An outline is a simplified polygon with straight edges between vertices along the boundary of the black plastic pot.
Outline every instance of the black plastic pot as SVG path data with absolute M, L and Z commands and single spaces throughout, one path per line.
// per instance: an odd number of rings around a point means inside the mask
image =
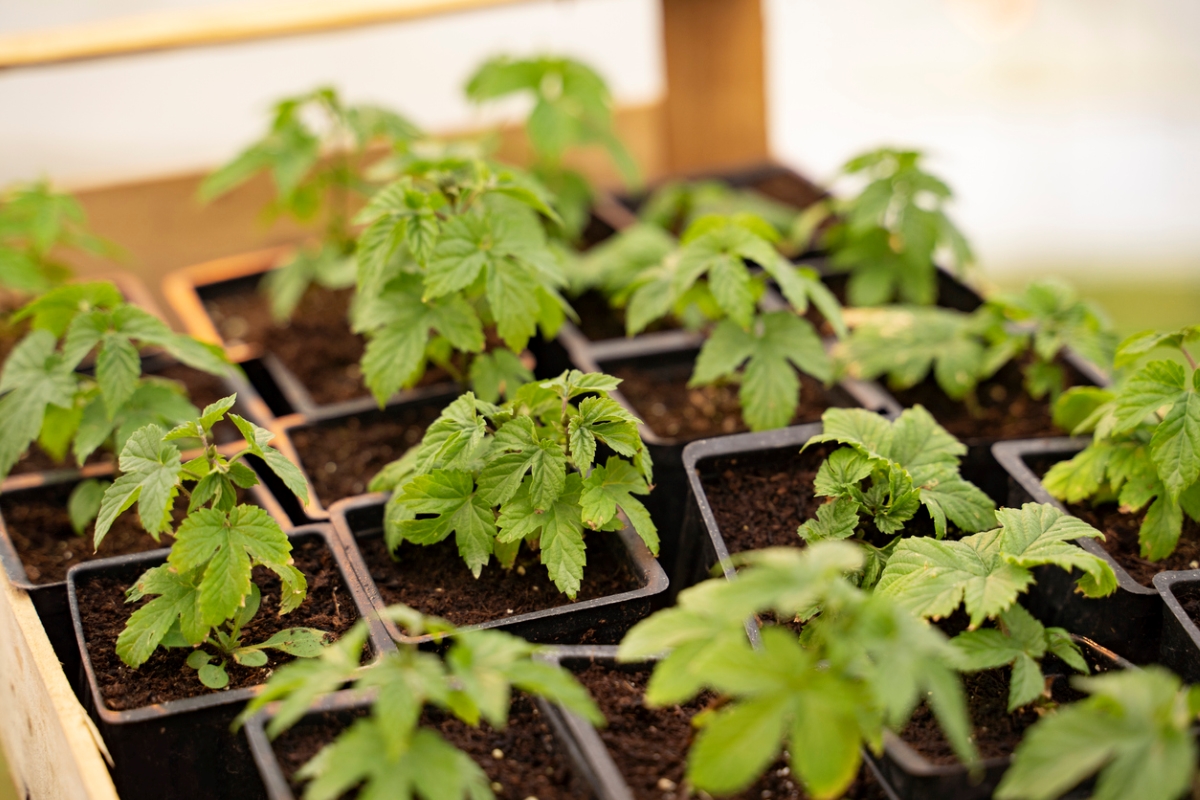
M 30 597 L 69 682 L 77 695 L 82 696 L 80 658 L 70 614 L 66 580 L 45 583 L 31 580 L 22 562 L 0 510 L 0 562 L 13 586 L 26 592 Z M 5 502 L 21 503 L 26 498 L 41 491 L 61 491 L 64 507 L 70 487 L 88 478 L 112 479 L 113 464 L 97 464 L 78 469 L 66 469 L 10 477 L 0 487 L 0 497 Z M 260 484 L 248 490 L 254 503 L 262 507 L 281 524 L 289 524 L 288 518 L 271 493 Z M 79 538 L 79 547 L 92 547 L 87 536 Z M 97 559 L 89 563 L 105 563 L 115 559 Z
M 99 689 L 90 659 L 84 656 L 82 666 L 86 687 L 82 702 L 97 725 L 115 765 L 113 769 L 114 782 L 123 800 L 171 798 L 175 800 L 223 798 L 260 798 L 265 796 L 244 738 L 230 734 L 230 725 L 245 702 L 261 691 L 261 686 L 218 692 L 125 711 L 109 710 Z M 321 538 L 335 558 L 342 581 L 360 616 L 370 620 L 370 642 L 372 659 L 393 648 L 359 585 L 353 554 L 348 554 L 328 525 L 312 525 L 289 532 L 292 539 Z M 157 551 L 77 565 L 68 574 L 67 586 L 78 652 L 88 653 L 79 612 L 78 585 L 95 576 L 116 576 L 132 584 L 142 572 L 165 561 L 168 550 Z M 194 675 L 180 675 L 180 680 L 196 680 Z
M 981 764 L 984 773 L 981 780 L 974 780 L 965 766 L 958 764 L 933 764 L 895 734 L 884 731 L 884 752 L 878 757 L 868 751 L 865 757 L 898 800 L 988 800 L 1011 763 L 1011 756 L 986 759 Z M 1081 637 L 1074 637 L 1081 647 L 1093 673 L 1122 669 L 1135 668 L 1132 663 L 1113 652 Z M 1072 800 L 1089 796 L 1089 782 L 1064 796 L 1064 800 Z M 1058 678 L 1066 679 L 1065 673 Z
M 773 431 L 739 434 L 695 441 L 685 447 L 682 454 L 683 468 L 689 488 L 683 526 L 680 537 L 679 558 L 673 574 L 678 590 L 707 579 L 719 563 L 726 578 L 733 578 L 736 572 L 729 560 L 730 554 L 703 487 L 701 462 L 716 458 L 737 456 L 740 463 L 753 464 L 756 458 L 766 460 L 783 452 L 796 453 L 813 437 L 820 434 L 824 428 L 819 422 Z
M 320 498 L 293 441 L 295 433 L 305 429 L 337 427 L 355 419 L 367 423 L 374 421 L 393 419 L 411 410 L 431 408 L 438 412 L 461 395 L 462 389 L 454 385 L 435 385 L 412 390 L 405 399 L 397 400 L 380 409 L 372 398 L 364 398 L 324 409 L 309 415 L 293 415 L 273 421 L 269 427 L 277 436 L 271 443 L 304 471 L 308 481 L 309 503 L 303 506 L 289 491 L 280 496 L 281 504 L 298 521 L 321 521 L 329 519 L 329 510 Z M 397 460 L 406 452 L 406 447 L 394 453 Z M 420 436 L 408 445 L 419 444 Z
M 608 547 L 616 558 L 627 565 L 639 584 L 638 588 L 608 596 L 566 603 L 557 607 L 508 616 L 499 607 L 497 618 L 477 625 L 467 626 L 462 630 L 500 629 L 540 644 L 576 643 L 586 634 L 589 641 L 616 642 L 637 622 L 649 614 L 657 598 L 668 589 L 667 575 L 634 531 L 627 526 L 618 532 L 604 534 L 591 540 L 590 547 Z M 360 542 L 383 535 L 383 517 L 387 494 L 378 493 L 340 501 L 330 509 L 331 520 L 347 549 L 356 549 Z M 359 558 L 360 578 L 369 599 L 380 610 L 387 605 L 363 560 Z M 387 620 L 382 622 L 396 642 L 421 643 L 432 641 L 432 636 L 410 637 Z M 500 569 L 494 563 L 485 569 Z
M 684 451 L 691 441 L 716 442 L 745 434 L 733 434 L 698 440 L 677 439 L 660 436 L 644 423 L 639 432 L 652 455 L 656 488 L 643 500 L 658 528 L 661 541 L 660 560 L 671 570 L 672 590 L 665 599 L 669 601 L 678 591 L 688 585 L 688 573 L 674 571 L 686 549 L 681 539 L 688 504 L 689 480 L 684 463 Z M 663 338 L 653 341 L 644 341 L 640 338 L 608 343 L 590 349 L 591 361 L 579 365 L 586 371 L 600 371 L 611 374 L 615 368 L 637 367 L 666 376 L 690 375 L 699 350 L 698 345 L 688 342 L 671 342 Z M 876 384 L 853 380 L 844 380 L 827 390 L 832 405 L 855 408 L 860 407 L 883 414 L 897 414 L 901 410 Z M 756 434 L 764 441 L 782 441 L 794 427 Z M 636 408 L 619 388 L 611 394 L 633 413 L 640 416 Z
M 1118 590 L 1107 598 L 1089 599 L 1075 591 L 1076 574 L 1054 567 L 1042 567 L 1035 570 L 1036 585 L 1030 588 L 1027 605 L 1033 614 L 1048 624 L 1060 626 L 1123 654 L 1139 664 L 1156 660 L 1159 651 L 1164 613 L 1160 592 L 1137 582 L 1095 539 L 1076 540 L 1078 546 L 1110 563 L 1118 581 Z M 1049 457 L 1061 461 L 1073 456 L 1088 444 L 1088 440 L 1063 437 L 998 443 L 993 448 L 995 459 L 1007 475 L 1009 486 L 1008 506 L 1017 507 L 1027 502 L 1048 503 L 1066 512 L 1065 507 L 1049 494 L 1028 463 L 1028 459 Z
M 590 723 L 572 712 L 556 707 L 554 711 L 564 732 L 574 743 L 569 752 L 576 758 L 581 759 L 577 770 L 588 777 L 598 800 L 633 800 L 634 795 L 600 736 Z M 645 672 L 653 669 L 654 659 L 639 663 L 617 663 L 616 658 L 617 646 L 563 646 L 548 649 L 542 656 L 546 661 L 574 670 L 585 669 L 594 664 L 600 664 L 615 670 L 630 672 Z M 879 773 L 874 762 L 867 760 L 863 767 L 870 770 L 881 787 L 893 800 L 897 799 Z
M 249 719 L 245 726 L 246 738 L 268 800 L 296 800 L 270 740 L 266 734 L 266 727 L 279 705 L 274 702 Z M 348 725 L 357 717 L 368 712 L 373 699 L 372 694 L 349 690 L 344 690 L 324 697 L 315 704 L 306 716 L 331 715 Z M 540 698 L 533 698 L 539 711 L 546 719 L 555 736 L 556 743 L 562 747 L 575 770 L 583 760 L 572 749 L 577 746 L 562 730 L 561 715 L 555 707 Z M 596 785 L 589 775 L 580 774 L 589 785 Z
M 1193 618 L 1183 606 L 1178 595 L 1180 589 L 1190 589 L 1195 586 L 1200 586 L 1200 570 L 1166 571 L 1154 576 L 1154 583 L 1163 601 L 1163 619 L 1159 655 L 1159 661 L 1180 676 L 1188 684 L 1200 683 L 1200 629 Z

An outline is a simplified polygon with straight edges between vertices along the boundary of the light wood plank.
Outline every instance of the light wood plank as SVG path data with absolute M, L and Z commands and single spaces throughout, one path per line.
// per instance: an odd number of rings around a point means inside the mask
M 25 67 L 159 50 L 211 45 L 325 31 L 335 29 L 406 20 L 518 3 L 530 0 L 326 0 L 261 0 L 252 3 L 148 13 L 48 30 L 14 33 L 0 36 L 0 68 Z
M 760 162 L 769 158 L 762 13 L 759 0 L 661 0 L 668 95 L 666 105 L 667 147 L 670 169 L 677 172 L 693 172 Z
M 0 569 L 0 739 L 20 797 L 41 800 L 119 800 L 97 744 L 99 737 L 69 686 L 28 595 L 14 588 Z

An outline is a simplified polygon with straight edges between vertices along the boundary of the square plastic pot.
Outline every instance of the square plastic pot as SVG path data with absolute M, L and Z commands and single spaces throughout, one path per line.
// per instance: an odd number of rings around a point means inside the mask
M 1159 652 L 1164 616 L 1163 602 L 1158 590 L 1141 585 L 1094 539 L 1076 540 L 1076 545 L 1109 563 L 1117 577 L 1118 590 L 1106 598 L 1090 599 L 1075 591 L 1076 574 L 1054 567 L 1042 567 L 1035 570 L 1036 584 L 1029 589 L 1027 608 L 1046 624 L 1059 626 L 1122 654 L 1139 663 L 1154 661 Z M 1048 493 L 1026 459 L 1051 456 L 1060 460 L 1072 457 L 1090 442 L 1086 439 L 1061 437 L 997 443 L 993 448 L 994 457 L 1006 475 L 1009 486 L 1008 506 L 1018 507 L 1027 502 L 1048 503 L 1067 513 L 1066 508 Z
M 1186 683 L 1193 684 L 1200 683 L 1200 628 L 1182 604 L 1178 595 L 1179 589 L 1195 587 L 1200 588 L 1200 570 L 1164 571 L 1156 575 L 1153 582 L 1163 601 L 1163 614 L 1159 661 L 1180 676 Z
M 299 523 L 306 521 L 322 521 L 330 519 L 330 511 L 318 496 L 314 483 L 308 473 L 292 438 L 299 430 L 338 426 L 353 418 L 369 421 L 384 420 L 398 415 L 406 410 L 430 407 L 439 411 L 461 396 L 462 390 L 456 386 L 436 385 L 413 390 L 406 399 L 394 401 L 381 410 L 372 398 L 364 398 L 307 415 L 298 414 L 275 420 L 268 426 L 277 436 L 271 443 L 298 466 L 308 482 L 309 502 L 303 505 L 288 492 L 281 496 L 281 503 L 287 512 Z M 401 450 L 394 457 L 399 458 L 404 454 Z
M 959 764 L 933 764 L 895 734 L 885 730 L 883 752 L 879 757 L 866 750 L 866 758 L 897 800 L 988 800 L 1011 764 L 1011 756 L 986 759 L 981 764 L 984 773 L 982 780 L 973 780 L 966 767 Z M 1122 669 L 1135 668 L 1129 661 L 1087 639 L 1075 636 L 1093 673 Z M 1063 800 L 1079 800 L 1090 795 L 1089 782 L 1064 796 Z
M 589 722 L 570 711 L 555 706 L 554 712 L 558 717 L 558 724 L 573 743 L 568 752 L 579 761 L 577 769 L 582 775 L 587 776 L 597 800 L 634 800 L 634 795 L 600 736 Z M 568 668 L 585 668 L 593 664 L 601 664 L 616 670 L 632 672 L 649 671 L 655 663 L 654 659 L 638 663 L 617 663 L 616 658 L 617 646 L 562 646 L 548 649 L 541 657 L 548 662 Z M 865 759 L 864 768 L 870 770 L 883 790 L 893 800 L 897 799 L 879 773 L 874 762 Z
M 710 577 L 715 566 L 721 565 L 721 574 L 731 579 L 737 574 L 730 561 L 730 553 L 722 535 L 703 486 L 700 464 L 708 459 L 737 456 L 740 464 L 754 464 L 756 454 L 769 458 L 783 451 L 797 453 L 811 438 L 822 433 L 823 425 L 819 422 L 773 431 L 739 434 L 696 441 L 686 446 L 682 453 L 683 469 L 689 487 L 686 512 L 679 542 L 679 558 L 673 574 L 677 587 L 676 592 Z
M 9 532 L 3 516 L 0 511 L 0 562 L 13 586 L 26 592 L 31 599 L 69 682 L 77 695 L 82 695 L 79 651 L 71 619 L 66 580 L 39 584 L 30 579 Z M 0 495 L 18 501 L 48 487 L 61 488 L 92 478 L 111 480 L 115 469 L 111 463 L 86 466 L 82 469 L 66 469 L 10 477 L 0 487 Z M 255 503 L 263 508 L 275 519 L 285 525 L 289 524 L 288 518 L 271 493 L 260 484 L 247 490 Z M 91 542 L 85 535 L 78 540 L 81 547 L 91 547 Z M 94 559 L 91 564 L 110 562 L 116 559 Z
M 660 436 L 644 423 L 639 432 L 654 462 L 655 489 L 643 500 L 659 530 L 661 542 L 660 559 L 670 571 L 673 586 L 667 601 L 688 584 L 688 573 L 675 571 L 687 553 L 682 537 L 689 497 L 689 480 L 684 462 L 684 450 L 690 444 L 717 442 L 750 434 L 732 434 L 692 440 Z M 599 371 L 611 374 L 614 368 L 633 366 L 655 371 L 663 375 L 690 374 L 700 348 L 694 343 L 677 344 L 662 340 L 644 341 L 639 337 L 591 349 L 592 360 L 578 365 L 585 371 Z M 888 415 L 898 414 L 901 408 L 874 383 L 846 379 L 826 391 L 835 406 L 866 409 Z M 758 441 L 785 441 L 794 427 L 762 432 Z M 633 414 L 640 415 L 619 387 L 611 394 Z
M 626 564 L 638 583 L 638 588 L 611 595 L 564 604 L 556 607 L 515 615 L 505 615 L 502 606 L 503 598 L 497 598 L 497 618 L 480 624 L 464 626 L 463 630 L 500 629 L 539 644 L 575 643 L 586 633 L 594 640 L 617 642 L 634 624 L 652 612 L 656 599 L 669 588 L 667 575 L 632 528 L 627 525 L 622 530 L 597 537 L 589 543 L 591 547 L 607 547 L 618 560 Z M 346 548 L 357 550 L 359 542 L 383 536 L 383 517 L 387 494 L 378 493 L 340 501 L 331 508 L 331 519 Z M 361 555 L 356 561 L 362 571 L 360 577 L 367 596 L 378 610 L 387 606 Z M 430 635 L 413 637 L 404 633 L 388 620 L 382 622 L 395 642 L 426 644 L 434 639 Z M 501 569 L 493 564 L 487 569 Z
M 164 797 L 180 800 L 260 798 L 265 796 L 244 738 L 230 733 L 230 726 L 243 704 L 261 691 L 263 685 L 219 692 L 123 711 L 108 708 L 100 691 L 87 650 L 79 609 L 78 584 L 95 575 L 117 576 L 131 583 L 147 569 L 164 563 L 169 550 L 162 550 L 77 565 L 68 574 L 67 584 L 76 645 L 82 657 L 84 683 L 83 704 L 98 727 L 115 765 L 112 774 L 122 800 L 159 800 Z M 360 617 L 369 620 L 372 658 L 394 649 L 358 582 L 358 571 L 353 563 L 357 555 L 347 553 L 328 525 L 312 525 L 289 532 L 290 539 L 319 538 L 327 545 Z M 195 676 L 181 674 L 179 680 L 196 680 Z
M 245 735 L 268 800 L 297 800 L 290 786 L 265 729 L 279 706 L 274 702 L 246 721 Z M 373 700 L 372 694 L 351 690 L 344 690 L 322 698 L 311 709 L 306 716 L 329 714 L 344 718 L 348 724 L 354 717 L 367 711 Z M 540 713 L 547 721 L 555 737 L 556 743 L 563 748 L 571 765 L 577 770 L 583 760 L 572 750 L 576 745 L 564 732 L 558 708 L 535 696 L 534 701 Z M 595 786 L 589 775 L 580 774 L 589 784 Z

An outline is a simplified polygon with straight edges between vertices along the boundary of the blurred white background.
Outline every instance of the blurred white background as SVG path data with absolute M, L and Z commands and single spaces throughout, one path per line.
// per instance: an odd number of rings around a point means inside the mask
M 823 181 L 854 151 L 885 143 L 923 147 L 958 193 L 957 216 L 974 241 L 987 275 L 1003 280 L 1047 270 L 1091 280 L 1120 275 L 1200 283 L 1200 4 L 1195 0 L 765 0 L 772 143 L 777 156 Z M 495 53 L 568 52 L 591 62 L 606 75 L 621 103 L 650 103 L 664 90 L 657 0 L 555 0 L 429 20 L 261 42 L 0 73 L 0 182 L 46 175 L 69 188 L 188 171 L 218 163 L 259 130 L 271 99 L 325 82 L 339 86 L 349 98 L 391 104 L 432 129 L 462 129 L 506 114 L 503 110 L 482 117 L 462 100 L 461 86 L 478 61 Z M 0 32 L 12 32 L 176 7 L 217 4 L 217 0 L 25 0 L 0 4 Z

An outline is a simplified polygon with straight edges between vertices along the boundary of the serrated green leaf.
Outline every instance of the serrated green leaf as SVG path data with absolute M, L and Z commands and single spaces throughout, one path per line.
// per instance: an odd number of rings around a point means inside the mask
M 6 476 L 42 429 L 47 407 L 56 406 L 66 409 L 73 408 L 78 379 L 70 368 L 63 364 L 55 351 L 56 341 L 52 334 L 44 330 L 35 330 L 26 336 L 10 353 L 0 376 L 0 393 L 6 393 L 0 400 L 0 477 Z
M 1150 454 L 1157 468 L 1158 474 L 1173 501 L 1177 501 L 1180 494 L 1200 478 L 1200 392 L 1187 392 L 1185 396 L 1173 406 L 1156 429 L 1150 443 Z
M 442 540 L 454 532 L 459 552 L 477 578 L 490 558 L 496 533 L 495 518 L 490 505 L 476 493 L 471 474 L 460 470 L 436 469 L 425 475 L 419 475 L 398 490 L 398 500 L 410 513 L 436 515 L 432 518 L 400 520 L 396 528 L 403 539 L 419 544 L 431 544 Z
M 196 576 L 182 575 L 164 564 L 149 570 L 140 577 L 134 587 L 137 593 L 134 599 L 149 595 L 156 595 L 151 601 L 133 612 L 116 641 L 116 653 L 126 665 L 136 669 L 148 660 L 172 627 L 178 624 L 184 637 L 193 644 L 199 644 L 207 636 L 208 628 L 201 622 L 198 601 L 198 590 L 194 580 Z
M 478 354 L 472 361 L 469 372 L 470 382 L 476 396 L 488 402 L 499 402 L 502 397 L 511 397 L 518 387 L 533 380 L 533 374 L 516 354 L 506 348 L 498 348 L 490 352 Z
M 583 522 L 593 530 L 604 529 L 614 518 L 618 508 L 624 511 L 634 529 L 646 544 L 652 554 L 657 555 L 659 548 L 657 529 L 645 508 L 633 495 L 648 493 L 649 489 L 642 475 L 631 465 L 615 456 L 610 456 L 603 467 L 596 467 L 583 483 L 581 499 Z
M 250 453 L 261 458 L 274 473 L 282 480 L 286 487 L 304 503 L 309 502 L 308 483 L 299 467 L 268 443 L 276 436 L 270 431 L 256 425 L 235 414 L 229 414 L 228 417 L 242 434 Z
M 119 464 L 122 473 L 106 490 L 100 506 L 95 529 L 94 546 L 99 546 L 117 516 L 137 502 L 139 520 L 146 531 L 154 535 L 170 530 L 171 524 L 170 508 L 177 493 L 182 464 L 179 451 L 173 444 L 164 441 L 165 432 L 159 426 L 151 424 L 139 430 L 132 435 L 121 452 Z
M 1120 432 L 1131 430 L 1141 424 L 1146 418 L 1162 409 L 1172 407 L 1187 394 L 1185 370 L 1182 365 L 1171 361 L 1154 361 L 1147 364 L 1130 377 L 1117 393 L 1114 411 L 1117 423 L 1113 431 Z
M 799 526 L 798 534 L 806 543 L 828 539 L 845 539 L 854 535 L 857 529 L 860 505 L 850 498 L 842 497 L 831 503 L 822 504 L 817 511 L 817 518 L 807 520 Z

